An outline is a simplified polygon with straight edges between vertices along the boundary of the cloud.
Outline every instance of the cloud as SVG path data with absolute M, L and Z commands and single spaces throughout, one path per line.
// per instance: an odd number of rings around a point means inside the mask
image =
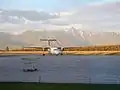
M 61 25 L 66 24 L 64 25 L 69 24 L 67 25 L 72 24 L 81 24 L 84 26 L 81 28 L 85 29 L 87 29 L 83 27 L 86 27 L 90 29 L 88 30 L 103 30 L 108 31 L 113 30 L 111 31 L 120 30 L 120 9 L 119 11 L 120 6 L 120 2 L 116 2 L 118 3 L 111 3 L 103 4 L 99 6 L 90 6 L 79 8 L 76 12 L 71 15 L 68 15 L 64 17 L 61 17 L 58 19 L 51 20 L 51 23 L 54 24 L 60 25 L 63 24 Z
M 23 19 L 23 17 L 29 20 L 34 21 L 46 20 L 49 19 L 57 18 L 60 17 L 55 14 L 53 14 L 43 11 L 38 12 L 36 11 L 29 11 L 25 10 L 27 11 L 24 11 L 20 10 L 22 11 L 18 10 L 5 10 L 1 12 L 1 18 L 4 20 L 8 21 L 9 17 L 9 16 L 14 17 L 16 17 L 20 19 Z M 15 20 L 15 19 L 14 18 L 14 20 Z
M 99 5 L 106 4 L 110 3 L 119 2 L 119 0 L 96 0 L 93 2 L 88 3 L 88 5 L 93 5 L 91 6 L 95 5 Z
M 69 11 L 69 12 L 50 12 L 50 13 L 43 11 L 42 12 L 37 12 L 37 11 L 19 11 L 19 10 L 13 11 L 11 12 L 11 11 L 7 11 L 7 12 L 5 12 L 2 14 L 4 16 L 4 18 L 2 17 L 1 21 L 3 18 L 4 22 L 2 22 L 2 24 L 0 25 L 2 27 L 3 30 L 4 28 L 8 28 L 4 30 L 6 30 L 11 28 L 12 31 L 15 31 L 15 30 L 28 30 L 29 28 L 30 30 L 33 29 L 34 30 L 34 29 L 49 29 L 49 30 L 54 30 L 54 29 L 64 29 L 64 28 L 68 28 L 74 26 L 75 27 L 83 30 L 92 30 L 92 31 L 120 31 L 120 9 L 119 8 L 120 8 L 120 2 L 105 3 L 105 4 L 101 4 L 101 5 L 86 5 L 76 9 L 76 10 L 73 11 Z M 8 16 L 11 17 L 12 16 L 13 21 L 11 21 L 9 20 L 10 18 L 5 18 L 8 17 Z M 12 23 L 12 25 L 11 25 L 11 22 L 13 22 L 14 21 L 15 23 Z M 6 24 L 6 21 L 7 23 L 10 23 L 10 25 L 9 24 Z M 16 22 L 14 20 L 18 20 Z M 17 24 L 16 22 L 18 22 Z

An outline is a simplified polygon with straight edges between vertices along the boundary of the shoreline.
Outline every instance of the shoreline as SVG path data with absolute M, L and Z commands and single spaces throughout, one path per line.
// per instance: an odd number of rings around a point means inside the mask
M 63 51 L 63 55 L 120 55 L 120 51 Z M 44 51 L 0 51 L 0 56 L 5 55 L 42 55 L 44 52 L 44 54 L 48 54 L 48 52 L 46 51 L 42 52 Z

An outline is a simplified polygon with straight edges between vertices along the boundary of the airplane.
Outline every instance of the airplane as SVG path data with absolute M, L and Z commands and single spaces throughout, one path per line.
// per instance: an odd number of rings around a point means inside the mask
M 51 46 L 50 42 L 55 41 L 58 43 L 56 39 L 40 39 L 40 41 L 48 41 L 48 47 L 49 45 L 48 54 L 51 55 L 57 55 L 55 56 L 59 55 L 63 55 L 62 50 L 63 52 L 63 48 L 53 47 Z M 45 54 L 42 55 L 45 56 Z
M 52 48 L 48 49 L 49 54 L 58 55 L 62 55 L 62 50 L 56 47 L 50 47 Z

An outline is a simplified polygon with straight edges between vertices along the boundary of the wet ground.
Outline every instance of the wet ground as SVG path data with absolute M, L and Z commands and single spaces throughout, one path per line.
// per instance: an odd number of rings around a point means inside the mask
M 22 56 L 9 56 L 5 57 L 5 56 L 0 57 L 0 81 L 9 82 L 7 81 L 14 82 L 39 82 L 56 83 L 102 83 L 119 84 L 120 82 L 120 56 L 72 56 L 68 55 L 64 56 L 49 56 L 31 55 L 26 55 Z M 25 68 L 31 67 L 31 65 L 27 64 L 29 61 L 33 61 L 31 62 L 37 67 L 39 71 L 37 72 L 23 72 L 22 69 Z

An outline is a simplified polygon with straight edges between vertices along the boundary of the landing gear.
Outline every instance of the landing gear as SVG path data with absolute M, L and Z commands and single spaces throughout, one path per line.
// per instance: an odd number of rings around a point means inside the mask
M 56 56 L 60 55 L 64 55 L 62 53 L 60 54 L 56 54 Z
M 56 54 L 57 57 L 59 54 Z

